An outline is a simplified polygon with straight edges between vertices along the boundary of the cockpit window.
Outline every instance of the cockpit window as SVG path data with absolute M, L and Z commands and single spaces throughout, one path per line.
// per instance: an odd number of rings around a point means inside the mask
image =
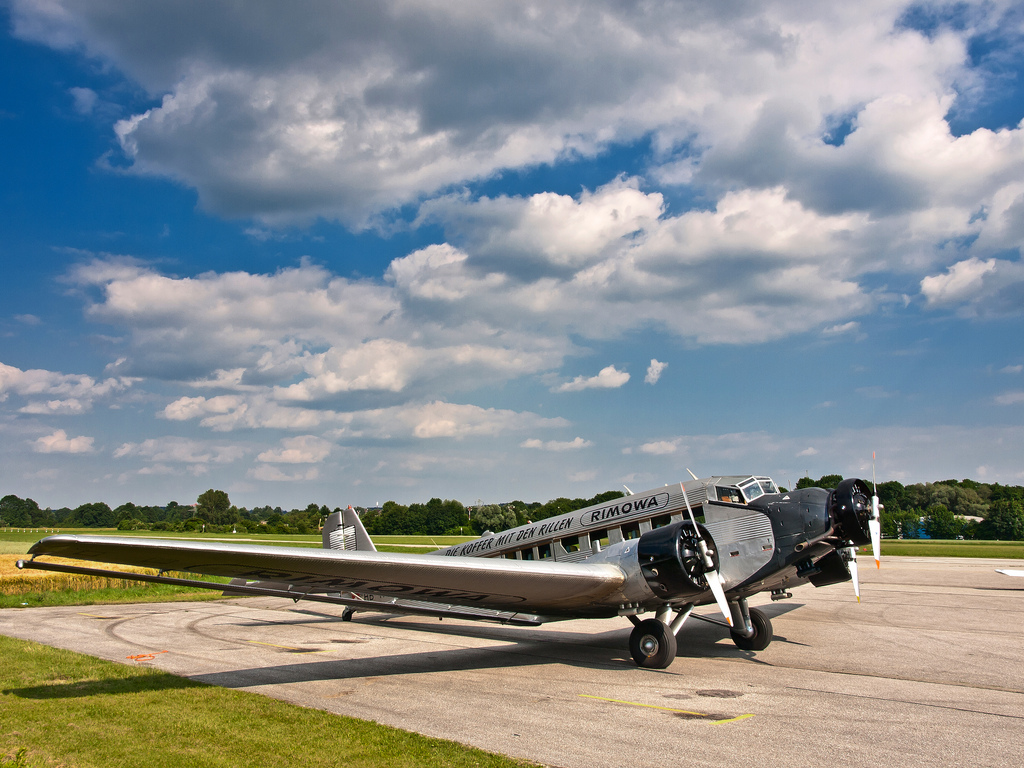
M 758 482 L 762 490 L 766 494 L 775 494 L 779 492 L 773 481 L 767 478 L 759 478 Z
M 742 491 L 748 502 L 752 501 L 757 498 L 765 494 L 758 482 L 754 480 L 752 480 L 747 483 L 740 486 L 740 490 Z

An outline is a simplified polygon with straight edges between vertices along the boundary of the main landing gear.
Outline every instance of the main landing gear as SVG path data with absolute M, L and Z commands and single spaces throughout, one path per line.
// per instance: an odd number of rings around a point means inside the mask
M 641 620 L 634 616 L 628 617 L 634 625 L 629 642 L 631 656 L 639 667 L 655 669 L 666 669 L 675 658 L 677 650 L 677 634 L 694 608 L 694 604 L 687 604 L 672 617 L 672 610 L 667 607 L 660 609 L 656 618 Z M 729 602 L 733 623 L 730 635 L 735 645 L 742 651 L 763 651 L 772 642 L 773 632 L 771 621 L 762 610 L 748 607 L 746 597 Z M 725 623 L 703 617 L 697 617 L 715 623 Z

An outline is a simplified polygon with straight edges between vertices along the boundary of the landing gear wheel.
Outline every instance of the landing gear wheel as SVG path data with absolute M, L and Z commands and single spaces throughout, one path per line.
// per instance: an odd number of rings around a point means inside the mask
M 647 619 L 638 623 L 631 633 L 629 642 L 631 655 L 638 666 L 647 668 L 660 669 L 667 668 L 675 658 L 677 649 L 676 637 L 670 628 L 664 623 L 657 619 Z
M 730 634 L 735 645 L 742 650 L 751 651 L 758 651 L 766 649 L 773 639 L 773 631 L 771 621 L 761 610 L 754 608 L 749 608 L 749 614 L 754 633 L 752 637 L 744 637 L 734 631 Z
M 342 613 L 341 618 L 344 621 L 351 621 L 354 613 L 354 610 L 351 608 L 345 608 Z

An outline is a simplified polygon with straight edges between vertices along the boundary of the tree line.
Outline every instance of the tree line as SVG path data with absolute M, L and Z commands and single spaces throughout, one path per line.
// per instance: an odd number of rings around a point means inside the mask
M 41 509 L 33 499 L 8 495 L 0 499 L 0 527 L 65 528 L 116 528 L 120 530 L 192 531 L 298 534 L 316 533 L 332 509 L 311 502 L 306 508 L 287 510 L 265 506 L 249 509 L 232 505 L 226 491 L 211 489 L 199 495 L 195 504 L 182 505 L 174 500 L 163 506 L 140 506 L 129 502 L 113 509 L 104 502 L 87 503 L 75 508 Z M 886 538 L 911 538 L 1024 540 L 1024 487 L 982 483 L 967 479 L 905 485 L 893 480 L 876 485 L 882 509 L 882 532 Z M 556 498 L 545 503 L 516 501 L 499 504 L 464 506 L 460 501 L 432 498 L 428 502 L 403 505 L 389 500 L 381 508 L 357 509 L 370 535 L 427 535 L 480 534 L 487 530 L 498 532 L 624 496 L 620 491 L 609 491 L 590 498 Z M 818 479 L 800 478 L 796 487 L 834 488 L 843 478 L 839 475 L 826 475 Z

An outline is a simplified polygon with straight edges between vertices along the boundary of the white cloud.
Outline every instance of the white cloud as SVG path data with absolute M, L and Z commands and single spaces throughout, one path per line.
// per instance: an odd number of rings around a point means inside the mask
M 20 0 L 11 4 L 13 34 L 61 49 L 82 50 L 119 68 L 159 99 L 161 104 L 118 123 L 117 135 L 136 172 L 169 176 L 197 188 L 202 206 L 220 213 L 276 221 L 328 216 L 359 225 L 379 211 L 509 168 L 531 167 L 650 135 L 654 151 L 652 176 L 670 184 L 696 179 L 712 188 L 785 184 L 799 200 L 829 207 L 907 207 L 931 196 L 958 200 L 977 191 L 970 178 L 1012 176 L 1013 132 L 951 137 L 943 121 L 957 93 L 985 92 L 980 73 L 970 70 L 969 41 L 980 33 L 997 34 L 1007 3 L 970 4 L 961 27 L 945 26 L 926 36 L 899 23 L 906 3 L 874 0 L 841 9 L 823 0 L 793 5 L 628 4 L 563 0 L 532 7 L 510 2 L 468 7 L 394 0 L 367 6 L 324 4 L 315 13 L 268 7 L 256 15 L 243 6 L 169 4 L 156 13 L 144 5 Z M 853 129 L 840 147 L 824 143 L 845 116 Z
M 630 375 L 626 372 L 617 370 L 614 365 L 609 365 L 601 370 L 597 375 L 592 377 L 578 376 L 572 380 L 552 389 L 553 392 L 575 392 L 590 389 L 610 389 L 619 388 L 629 381 Z
M 638 450 L 643 453 L 651 455 L 669 455 L 677 452 L 682 442 L 681 438 L 671 440 L 655 441 L 643 444 L 639 446 Z
M 114 458 L 136 457 L 157 463 L 180 463 L 201 465 L 210 464 L 230 464 L 243 457 L 247 452 L 245 446 L 210 442 L 175 436 L 147 439 L 139 443 L 126 442 L 113 452 Z
M 73 87 L 68 89 L 68 93 L 72 96 L 74 109 L 78 114 L 85 115 L 92 113 L 97 103 L 98 97 L 97 93 L 91 89 L 83 87 Z
M 257 461 L 271 463 L 288 463 L 292 464 L 305 463 L 318 463 L 327 458 L 333 446 L 331 442 L 313 435 L 304 435 L 296 437 L 282 439 L 280 448 L 267 450 L 257 456 Z
M 995 397 L 995 402 L 1000 405 L 1014 405 L 1024 403 L 1024 391 L 1018 390 L 1014 391 L 1009 391 Z
M 86 404 L 75 398 L 70 398 L 63 400 L 33 401 L 19 409 L 19 412 L 29 414 L 60 414 L 67 415 L 84 413 L 88 408 Z
M 1011 365 L 1003 367 L 1000 371 L 1001 373 L 1010 374 L 1018 374 L 1024 371 L 1024 365 L 1017 364 L 1019 365 Z
M 534 438 L 521 442 L 520 447 L 525 448 L 556 452 L 570 451 L 592 446 L 593 443 L 577 436 L 573 441 L 544 441 Z
M 66 453 L 70 454 L 93 453 L 94 437 L 81 436 L 69 438 L 65 430 L 59 429 L 49 435 L 43 436 L 32 442 L 33 450 L 38 453 Z
M 992 258 L 983 261 L 976 256 L 953 264 L 945 273 L 924 277 L 921 281 L 921 292 L 930 307 L 956 307 L 961 314 L 968 316 L 988 316 L 1020 313 L 1024 307 L 1024 262 Z
M 947 304 L 961 302 L 965 299 L 975 297 L 982 289 L 984 276 L 996 270 L 996 259 L 990 259 L 983 262 L 976 257 L 954 264 L 945 274 L 926 277 L 921 281 L 921 291 L 929 304 Z
M 652 385 L 656 384 L 659 380 L 662 374 L 667 367 L 668 363 L 659 361 L 653 358 L 651 360 L 644 379 L 645 383 Z
M 24 413 L 37 414 L 77 414 L 91 410 L 94 401 L 127 390 L 136 380 L 126 377 L 114 377 L 98 381 L 87 375 L 79 374 L 67 374 L 41 369 L 24 370 L 0 363 L 0 401 L 12 393 L 31 400 L 19 410 Z
M 818 450 L 813 447 L 809 447 L 796 453 L 796 457 L 806 457 L 818 455 Z
M 313 481 L 319 478 L 319 470 L 315 467 L 311 467 L 305 470 L 299 470 L 289 473 L 282 470 L 278 467 L 270 464 L 263 464 L 249 470 L 246 476 L 252 479 L 269 482 L 286 482 Z

